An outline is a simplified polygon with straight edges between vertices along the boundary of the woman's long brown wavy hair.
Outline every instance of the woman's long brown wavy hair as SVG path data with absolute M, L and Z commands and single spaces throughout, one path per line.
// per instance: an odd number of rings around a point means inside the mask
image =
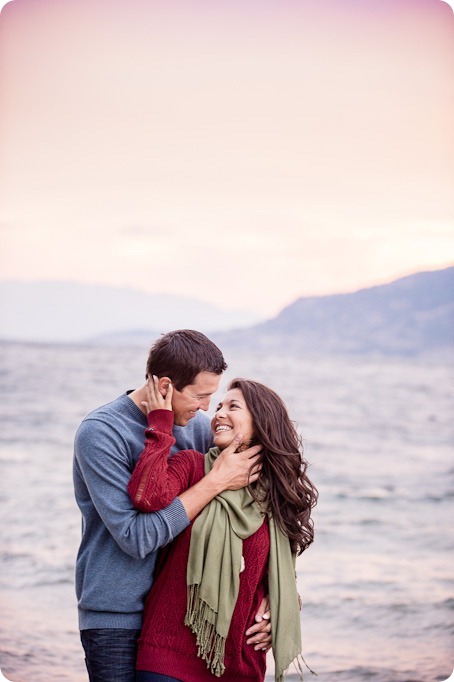
M 229 383 L 228 390 L 237 389 L 241 391 L 253 419 L 255 434 L 251 444 L 261 443 L 262 447 L 262 468 L 259 480 L 250 490 L 254 498 L 261 503 L 265 500 L 267 512 L 271 514 L 282 532 L 289 538 L 293 552 L 300 554 L 313 542 L 314 532 L 311 511 L 317 502 L 318 492 L 306 474 L 308 464 L 302 453 L 302 442 L 282 400 L 273 390 L 258 382 L 237 377 Z

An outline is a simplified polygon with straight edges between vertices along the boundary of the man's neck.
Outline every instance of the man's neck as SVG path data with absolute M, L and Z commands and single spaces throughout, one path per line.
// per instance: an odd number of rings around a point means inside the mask
M 145 415 L 147 415 L 147 411 L 145 407 L 140 403 L 146 399 L 145 384 L 139 388 L 135 390 L 128 394 L 128 396 L 136 405 L 141 411 Z

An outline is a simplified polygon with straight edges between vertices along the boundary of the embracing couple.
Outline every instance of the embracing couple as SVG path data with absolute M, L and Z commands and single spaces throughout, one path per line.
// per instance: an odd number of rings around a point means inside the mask
M 308 478 L 299 437 L 281 399 L 270 388 L 252 380 L 234 379 L 210 420 L 201 411 L 207 411 L 226 365 L 221 351 L 203 334 L 188 329 L 163 334 L 149 351 L 144 385 L 91 412 L 83 421 L 75 437 L 74 472 L 75 497 L 82 514 L 82 539 L 77 559 L 76 578 L 80 630 L 90 682 L 206 682 L 219 678 L 227 682 L 262 682 L 265 677 L 267 650 L 272 647 L 278 681 L 293 660 L 299 669 L 301 646 L 299 606 L 295 575 L 295 558 L 314 541 L 311 511 L 317 500 L 317 491 Z

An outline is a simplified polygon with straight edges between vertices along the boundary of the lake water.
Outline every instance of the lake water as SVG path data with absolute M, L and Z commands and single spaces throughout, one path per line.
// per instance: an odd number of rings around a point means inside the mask
M 454 432 L 452 366 L 442 359 L 291 358 L 287 357 L 227 354 L 229 369 L 221 387 L 236 374 L 265 382 L 282 395 L 304 438 L 306 453 L 321 498 L 315 514 L 316 542 L 298 561 L 298 583 L 303 602 L 302 624 L 305 659 L 322 682 L 434 682 L 448 679 L 454 668 L 453 526 Z M 1 349 L 0 383 L 4 398 L 0 423 L 1 576 L 0 581 L 0 667 L 6 678 L 18 682 L 87 682 L 78 634 L 74 590 L 74 562 L 80 535 L 80 516 L 73 498 L 71 472 L 73 434 L 87 411 L 142 383 L 147 348 L 124 348 L 3 343 Z

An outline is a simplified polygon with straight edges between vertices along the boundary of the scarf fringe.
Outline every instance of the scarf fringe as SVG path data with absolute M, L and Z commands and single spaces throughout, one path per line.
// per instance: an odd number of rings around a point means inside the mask
M 300 681 L 304 682 L 304 672 L 302 664 L 303 663 L 312 675 L 318 677 L 318 674 L 309 667 L 304 658 L 301 652 L 292 662 L 298 675 Z M 286 671 L 281 671 L 280 673 L 276 670 L 275 682 L 284 682 L 285 676 Z
M 187 597 L 187 610 L 184 624 L 187 625 L 196 636 L 196 641 L 198 649 L 198 656 L 203 658 L 207 662 L 207 667 L 214 676 L 221 677 L 225 670 L 224 660 L 226 639 L 217 633 L 215 624 L 216 620 L 216 612 L 205 602 L 199 597 L 199 585 L 194 584 L 188 586 Z

